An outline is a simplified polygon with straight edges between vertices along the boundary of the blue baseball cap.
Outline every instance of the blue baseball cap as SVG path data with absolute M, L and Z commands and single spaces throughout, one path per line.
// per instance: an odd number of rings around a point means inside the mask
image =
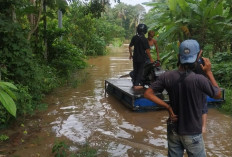
M 199 51 L 200 53 L 200 48 L 199 43 L 195 40 L 189 39 L 191 40 L 186 40 L 181 43 L 179 49 L 180 60 L 181 64 L 188 63 L 194 63 L 196 61 Z

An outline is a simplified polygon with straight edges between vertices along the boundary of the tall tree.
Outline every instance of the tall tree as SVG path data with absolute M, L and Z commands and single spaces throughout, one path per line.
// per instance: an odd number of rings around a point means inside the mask
M 132 14 L 129 15 L 131 15 L 130 20 L 131 18 L 130 27 L 130 28 L 134 30 L 134 34 L 136 33 L 136 29 L 138 25 L 138 24 L 142 22 L 144 18 L 145 13 L 146 15 L 145 8 L 141 5 L 139 4 L 133 7 L 134 9 L 132 10 Z
M 146 12 L 145 13 L 145 9 L 143 6 L 139 5 L 134 6 L 125 4 L 126 3 L 120 3 L 116 5 L 115 6 L 115 7 L 111 9 L 112 13 L 113 17 L 112 17 L 111 21 L 113 21 L 118 25 L 124 28 L 126 32 L 125 37 L 127 39 L 131 38 L 135 33 L 136 32 L 136 28 L 138 24 L 139 23 L 143 22 L 144 16 Z

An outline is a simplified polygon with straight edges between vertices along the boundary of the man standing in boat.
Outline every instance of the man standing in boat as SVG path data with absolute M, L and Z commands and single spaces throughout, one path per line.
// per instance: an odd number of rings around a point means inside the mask
M 146 53 L 150 60 L 150 62 L 154 62 L 151 56 L 150 51 L 150 47 L 148 41 L 145 36 L 145 35 L 147 32 L 148 27 L 144 24 L 139 24 L 137 27 L 137 34 L 134 36 L 133 36 L 129 45 L 129 52 L 130 54 L 129 59 L 133 59 L 133 79 L 132 77 L 133 87 L 135 89 L 139 89 L 143 88 L 142 83 L 142 79 L 144 68 L 144 67 L 146 60 Z M 132 55 L 132 47 L 134 47 L 134 52 Z
M 144 97 L 149 99 L 157 104 L 162 106 L 168 109 L 170 117 L 167 122 L 168 155 L 170 157 L 181 157 L 184 153 L 185 148 L 188 156 L 199 157 L 205 157 L 206 155 L 203 138 L 202 137 L 202 110 L 204 105 L 205 99 L 205 94 L 213 98 L 220 99 L 221 97 L 221 91 L 215 79 L 211 70 L 211 64 L 209 58 L 203 58 L 204 64 L 205 65 L 201 64 L 201 67 L 207 77 L 207 78 L 201 74 L 197 74 L 192 71 L 195 67 L 197 59 L 198 53 L 200 52 L 200 48 L 199 43 L 195 40 L 185 40 L 180 44 L 179 51 L 179 66 L 178 70 L 169 71 L 159 76 L 159 77 L 145 92 Z M 165 88 L 169 95 L 170 102 L 170 106 L 162 100 L 157 97 L 154 93 L 157 92 L 162 92 Z

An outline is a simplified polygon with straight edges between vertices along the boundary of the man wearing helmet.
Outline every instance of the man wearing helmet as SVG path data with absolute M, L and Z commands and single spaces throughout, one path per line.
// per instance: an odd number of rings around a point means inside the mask
M 201 52 L 199 44 L 196 40 L 185 40 L 180 44 L 179 51 L 179 65 L 178 70 L 168 71 L 159 76 L 159 78 L 144 92 L 144 97 L 149 99 L 157 104 L 162 106 L 166 108 L 169 112 L 169 118 L 167 122 L 168 155 L 170 157 L 180 157 L 184 155 L 184 148 L 189 156 L 198 157 L 205 157 L 206 155 L 203 138 L 202 137 L 202 110 L 204 106 L 205 102 L 205 95 L 218 99 L 221 98 L 221 91 L 215 79 L 211 70 L 211 64 L 209 58 L 203 58 L 204 64 L 200 65 L 205 74 L 207 78 L 203 75 L 194 73 L 193 70 L 195 68 L 199 52 Z M 162 100 L 157 97 L 154 93 L 157 92 L 162 92 L 165 88 L 169 95 L 170 102 L 170 106 Z
M 151 62 L 154 62 L 151 56 L 150 51 L 150 47 L 148 41 L 145 36 L 146 32 L 147 34 L 147 26 L 144 24 L 139 24 L 137 27 L 137 34 L 134 36 L 133 36 L 129 45 L 129 52 L 130 54 L 129 59 L 133 59 L 133 79 L 132 77 L 133 87 L 134 89 L 138 89 L 143 88 L 141 81 L 143 75 L 144 65 L 146 61 L 146 53 L 149 58 Z M 132 55 L 132 48 L 134 45 L 134 52 Z

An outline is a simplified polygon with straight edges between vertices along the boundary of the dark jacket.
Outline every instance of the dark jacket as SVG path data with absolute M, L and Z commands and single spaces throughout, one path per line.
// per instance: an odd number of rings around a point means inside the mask
M 136 34 L 138 35 L 133 36 L 133 38 L 132 38 L 129 46 L 131 47 L 134 46 L 133 61 L 134 62 L 145 62 L 146 60 L 146 52 L 145 50 L 150 48 L 148 41 L 145 37 L 144 35 L 140 35 Z

